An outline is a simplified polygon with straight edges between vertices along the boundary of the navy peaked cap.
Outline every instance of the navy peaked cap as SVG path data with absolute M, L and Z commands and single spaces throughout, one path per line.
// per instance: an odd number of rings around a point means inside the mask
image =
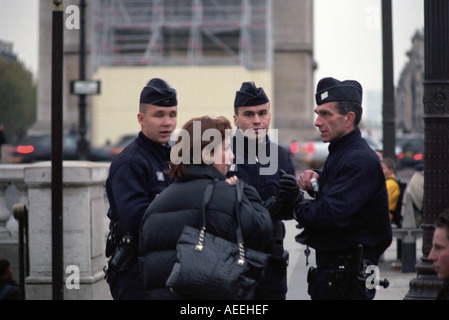
M 340 81 L 331 77 L 327 77 L 320 80 L 317 85 L 316 95 L 315 96 L 317 106 L 332 101 L 355 101 L 362 105 L 362 98 L 363 90 L 361 85 L 358 81 L 350 80 Z
M 168 107 L 177 106 L 177 100 L 176 89 L 171 88 L 164 80 L 157 78 L 153 78 L 155 79 L 151 79 L 143 89 L 140 95 L 140 103 L 152 104 L 152 105 Z
M 243 82 L 241 88 L 236 93 L 234 104 L 234 108 L 245 106 L 255 106 L 264 104 L 270 102 L 262 87 L 257 88 L 253 82 Z

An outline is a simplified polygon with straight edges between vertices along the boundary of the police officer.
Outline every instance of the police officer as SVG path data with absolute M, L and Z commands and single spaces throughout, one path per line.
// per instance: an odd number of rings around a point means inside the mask
M 106 278 L 110 286 L 112 297 L 116 299 L 144 299 L 145 294 L 143 282 L 137 261 L 138 251 L 138 236 L 141 219 L 145 211 L 154 198 L 172 182 L 171 177 L 168 173 L 170 156 L 170 146 L 168 142 L 177 122 L 177 103 L 176 90 L 172 88 L 162 79 L 154 78 L 141 90 L 139 112 L 137 116 L 141 129 L 138 135 L 112 162 L 106 184 L 106 190 L 110 207 L 107 215 L 110 220 L 110 232 L 106 247 L 106 256 L 110 257 L 106 274 Z
M 285 234 L 285 227 L 281 219 L 293 219 L 294 202 L 303 199 L 296 182 L 295 171 L 293 164 L 287 151 L 272 141 L 266 133 L 271 122 L 270 101 L 262 88 L 257 88 L 253 82 L 244 82 L 241 87 L 236 93 L 234 104 L 234 123 L 237 129 L 233 138 L 233 151 L 235 156 L 234 163 L 228 172 L 227 177 L 235 175 L 255 188 L 266 205 L 269 208 L 274 227 L 274 231 L 269 246 L 266 250 L 270 254 L 270 258 L 263 281 L 256 290 L 255 299 L 262 299 L 281 300 L 285 299 L 287 290 L 287 282 L 286 275 L 288 260 L 288 252 L 284 250 L 283 241 Z
M 295 214 L 296 219 L 304 231 L 298 238 L 299 242 L 315 248 L 317 268 L 308 269 L 309 293 L 312 299 L 372 299 L 376 291 L 367 289 L 364 282 L 356 280 L 362 265 L 376 265 L 381 255 L 389 246 L 392 240 L 392 232 L 389 217 L 388 196 L 383 173 L 379 158 L 362 137 L 358 127 L 362 114 L 362 86 L 356 81 L 349 80 L 341 81 L 331 78 L 324 78 L 317 84 L 316 100 L 317 106 L 315 110 L 317 117 L 314 125 L 319 129 L 323 142 L 329 142 L 329 154 L 322 171 L 305 170 L 298 180 L 299 187 L 313 195 L 311 178 L 318 179 L 318 190 L 315 194 L 316 200 L 305 200 L 299 205 Z M 363 247 L 363 252 L 357 260 L 358 245 Z

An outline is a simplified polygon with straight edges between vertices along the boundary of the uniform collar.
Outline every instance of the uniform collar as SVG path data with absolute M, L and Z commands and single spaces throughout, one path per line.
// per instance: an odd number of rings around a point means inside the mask
M 338 139 L 331 142 L 330 143 L 328 148 L 330 154 L 345 146 L 345 145 L 357 140 L 361 138 L 361 132 L 360 130 L 357 126 L 356 128 L 342 137 Z
M 148 146 L 150 151 L 152 150 L 156 150 L 159 154 L 162 154 L 163 159 L 169 162 L 170 158 L 171 147 L 169 143 L 167 143 L 164 145 L 162 145 L 152 140 L 145 136 L 141 130 L 139 133 L 139 138 L 142 142 L 143 140 L 144 145 Z
M 240 128 L 237 128 L 235 131 L 235 136 L 243 137 L 245 141 L 246 144 L 248 139 L 246 135 L 245 137 L 244 134 Z M 270 142 L 268 134 L 267 133 L 266 138 L 263 142 L 259 143 L 260 144 L 268 144 Z
M 263 142 L 259 143 L 258 140 L 256 144 L 254 144 L 254 142 L 249 141 L 248 137 L 244 136 L 243 132 L 238 127 L 233 138 L 233 146 L 234 154 L 237 159 L 237 155 L 241 156 L 242 151 L 247 157 L 250 156 L 255 156 L 259 154 L 259 149 L 265 147 L 266 151 L 265 155 L 269 156 L 270 154 L 270 140 L 268 135 L 266 135 L 266 139 Z M 241 148 L 237 149 L 238 146 L 237 143 L 238 140 L 241 144 L 242 138 L 244 142 L 244 146 L 243 151 Z M 249 148 L 250 144 L 251 146 L 255 145 L 255 149 L 257 150 L 250 150 Z

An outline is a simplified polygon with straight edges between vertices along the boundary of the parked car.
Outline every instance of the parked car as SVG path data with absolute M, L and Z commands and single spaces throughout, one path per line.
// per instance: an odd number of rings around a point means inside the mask
M 105 152 L 109 155 L 111 161 L 116 156 L 133 140 L 137 137 L 137 133 L 135 134 L 127 134 L 122 136 L 115 144 L 111 145 L 107 145 L 103 148 Z
M 402 134 L 397 137 L 396 138 L 396 151 L 395 149 L 396 155 L 398 155 L 402 152 L 403 146 L 409 142 L 414 141 L 419 141 L 424 140 L 424 134 L 414 133 L 405 133 L 407 134 Z
M 328 154 L 328 149 L 329 143 L 323 143 L 320 136 L 314 139 L 315 140 L 299 143 L 301 142 L 293 141 L 290 145 L 290 151 L 297 166 L 302 168 L 306 167 L 307 168 L 318 169 L 322 168 L 327 158 Z M 379 150 L 382 148 L 380 143 L 374 138 L 366 134 L 362 133 L 362 137 L 366 140 L 373 150 Z
M 404 167 L 415 167 L 416 165 L 424 163 L 424 138 L 415 138 L 403 144 L 401 151 L 397 156 L 397 169 L 400 169 Z
M 314 169 L 318 169 L 323 166 L 328 154 L 328 143 L 323 143 L 319 137 L 311 141 L 305 142 L 300 142 L 294 141 L 290 143 L 290 151 L 293 157 L 296 166 L 301 167 L 309 167 Z
M 138 135 L 137 133 L 133 134 L 126 134 L 120 137 L 120 138 L 116 143 L 112 145 L 108 145 L 104 147 L 103 148 L 108 155 L 109 155 L 111 160 L 117 156 L 125 147 L 135 139 Z M 173 132 L 169 142 L 173 146 L 174 142 L 179 134 L 179 129 L 175 129 Z
M 14 163 L 28 163 L 40 161 L 46 161 L 51 160 L 51 134 L 44 134 L 40 135 L 32 135 L 28 136 L 18 144 L 13 146 L 12 145 L 8 146 L 8 151 L 5 155 L 5 162 Z M 68 134 L 63 136 L 63 160 L 79 160 L 77 152 L 77 142 L 78 136 Z M 96 148 L 90 147 L 89 161 L 111 161 L 111 156 L 102 148 Z

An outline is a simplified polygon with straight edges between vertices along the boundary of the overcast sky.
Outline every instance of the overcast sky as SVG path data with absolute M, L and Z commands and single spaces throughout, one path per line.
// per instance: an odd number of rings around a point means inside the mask
M 355 79 L 362 83 L 365 90 L 382 90 L 382 37 L 381 14 L 381 0 L 314 0 L 314 13 L 315 59 L 318 64 L 318 69 L 315 74 L 315 82 L 319 81 L 322 77 L 331 76 L 341 79 Z M 392 12 L 394 63 L 394 75 L 396 83 L 407 60 L 406 52 L 411 49 L 411 39 L 417 30 L 423 30 L 424 26 L 423 0 L 392 0 Z
M 355 79 L 361 82 L 365 90 L 382 90 L 381 0 L 314 0 L 314 53 L 318 68 L 315 75 L 315 82 L 326 76 L 332 76 L 342 80 L 347 79 Z M 36 74 L 38 67 L 38 0 L 0 0 L 0 39 L 14 43 L 14 50 L 27 68 Z M 396 83 L 402 69 L 407 60 L 406 53 L 411 47 L 411 39 L 416 30 L 423 29 L 424 24 L 423 11 L 423 0 L 392 0 L 393 6 L 394 67 Z

